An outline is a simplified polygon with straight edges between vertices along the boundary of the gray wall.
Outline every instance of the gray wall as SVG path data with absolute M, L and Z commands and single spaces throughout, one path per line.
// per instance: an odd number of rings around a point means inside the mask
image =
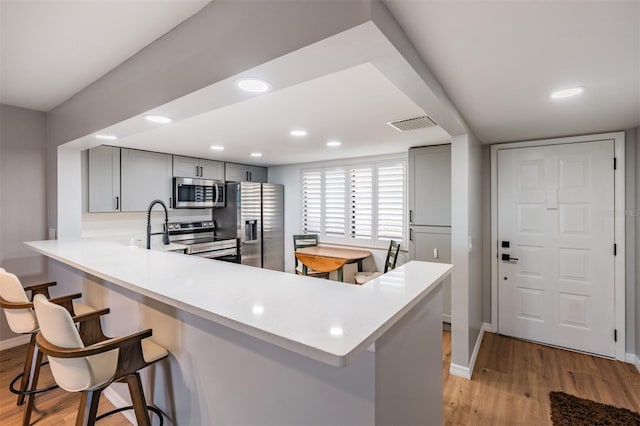
M 635 344 L 635 352 L 637 359 L 640 358 L 640 279 L 639 281 L 640 275 L 640 173 L 637 169 L 637 165 L 640 164 L 640 127 L 636 128 L 635 161 L 634 165 L 635 175 L 635 197 L 636 201 L 634 213 L 635 221 L 635 234 L 636 238 L 635 245 L 635 268 L 636 273 L 635 280 L 636 299 L 635 312 Z
M 452 275 L 452 363 L 458 367 L 469 368 L 475 346 L 482 327 L 484 311 L 483 256 L 483 201 L 482 186 L 483 166 L 482 146 L 473 134 L 452 137 L 452 261 L 454 268 Z M 469 252 L 469 238 L 470 236 L 473 247 Z
M 625 219 L 625 232 L 626 236 L 625 245 L 625 285 L 625 322 L 626 336 L 625 347 L 626 353 L 639 353 L 635 350 L 637 342 L 636 336 L 639 331 L 636 326 L 637 315 L 635 315 L 636 307 L 640 305 L 636 304 L 636 299 L 638 291 L 637 287 L 636 268 L 636 216 L 632 213 L 637 211 L 636 191 L 637 193 L 636 182 L 638 178 L 636 175 L 636 133 L 635 129 L 630 129 L 625 132 L 625 187 L 626 192 L 625 196 L 626 212 L 620 212 L 615 219 Z
M 30 284 L 43 280 L 46 276 L 46 263 L 43 257 L 24 247 L 23 241 L 47 239 L 45 178 L 46 148 L 46 113 L 2 104 L 0 110 L 0 266 L 17 275 L 24 284 Z M 4 315 L 0 315 L 0 340 L 4 340 L 15 336 L 9 329 Z

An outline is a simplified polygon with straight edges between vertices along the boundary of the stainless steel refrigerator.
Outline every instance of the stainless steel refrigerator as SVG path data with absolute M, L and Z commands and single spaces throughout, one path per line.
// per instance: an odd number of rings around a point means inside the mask
M 226 204 L 224 208 L 215 209 L 214 218 L 217 228 L 217 235 L 222 237 L 238 239 L 239 249 L 239 263 L 246 265 L 284 271 L 284 193 L 283 186 L 274 184 L 246 182 L 228 183 L 226 187 Z

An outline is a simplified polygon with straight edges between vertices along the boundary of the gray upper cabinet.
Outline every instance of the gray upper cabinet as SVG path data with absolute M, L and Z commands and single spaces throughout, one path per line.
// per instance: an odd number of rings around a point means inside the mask
M 120 147 L 102 146 L 89 149 L 88 162 L 89 188 L 88 194 L 89 202 L 88 212 L 115 212 L 120 211 Z
M 218 180 L 223 181 L 225 178 L 225 166 L 223 162 L 218 161 L 201 159 L 174 155 L 173 158 L 173 176 L 180 177 L 185 177 Z
M 448 144 L 409 149 L 409 195 L 410 225 L 451 226 L 451 145 Z
M 164 201 L 170 209 L 171 205 L 172 189 L 172 155 L 166 154 L 128 149 L 122 148 L 121 153 L 121 175 L 122 199 L 121 212 L 146 211 L 150 202 L 156 199 Z
M 225 163 L 225 180 L 229 182 L 244 182 L 242 181 L 267 183 L 267 168 L 263 167 L 232 163 Z

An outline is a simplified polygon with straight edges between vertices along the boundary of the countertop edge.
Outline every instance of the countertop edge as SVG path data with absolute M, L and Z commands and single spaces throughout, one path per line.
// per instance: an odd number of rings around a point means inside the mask
M 134 292 L 177 308 L 194 315 L 216 323 L 255 338 L 266 343 L 271 344 L 333 367 L 346 367 L 361 353 L 373 344 L 401 318 L 436 288 L 440 285 L 453 268 L 452 265 L 433 282 L 376 330 L 350 351 L 343 354 L 337 354 L 325 351 L 260 329 L 213 313 L 153 291 L 139 287 L 134 284 L 119 279 L 40 248 L 31 243 L 35 242 L 23 242 L 29 248 L 42 255 L 109 282 Z

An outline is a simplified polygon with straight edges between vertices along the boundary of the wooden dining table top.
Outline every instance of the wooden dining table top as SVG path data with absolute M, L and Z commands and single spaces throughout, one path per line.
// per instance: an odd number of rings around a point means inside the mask
M 297 249 L 295 252 L 305 255 L 309 255 L 319 257 L 324 257 L 340 259 L 347 261 L 352 261 L 367 258 L 365 257 L 371 256 L 371 252 L 369 250 L 341 248 L 337 247 L 315 246 Z

